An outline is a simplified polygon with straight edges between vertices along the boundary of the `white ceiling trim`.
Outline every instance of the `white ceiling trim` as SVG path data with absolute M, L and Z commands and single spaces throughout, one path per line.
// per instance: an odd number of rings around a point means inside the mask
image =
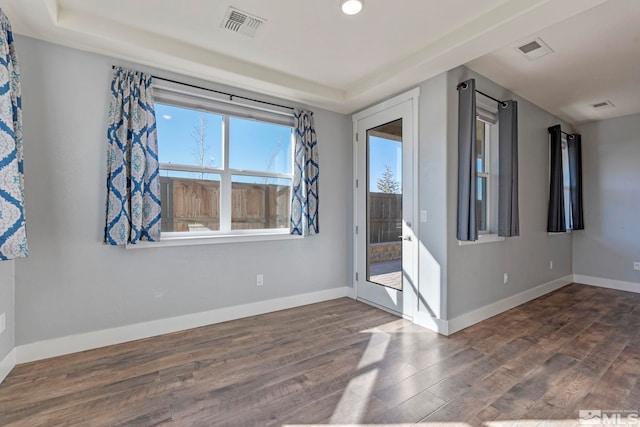
M 263 82 L 273 85 L 285 87 L 295 92 L 307 93 L 314 99 L 322 99 L 340 101 L 344 100 L 344 92 L 340 90 L 309 81 L 298 77 L 192 45 L 161 35 L 143 31 L 98 17 L 78 13 L 58 7 L 56 26 L 78 33 L 100 38 L 117 44 L 127 52 L 134 53 L 133 57 L 138 57 L 140 51 L 144 51 L 142 57 L 148 65 L 156 65 L 154 58 L 159 55 L 163 55 L 167 57 L 162 68 L 171 67 L 171 71 L 175 71 L 189 74 L 193 64 L 197 64 L 207 67 L 226 77 L 222 83 L 234 84 L 234 79 L 228 73 L 235 75 L 239 74 L 244 77 L 245 84 L 250 84 L 253 88 Z M 187 63 L 190 67 L 171 65 L 176 58 Z M 209 79 L 211 73 L 207 73 Z M 53 2 L 57 0 L 47 0 Z
M 385 87 L 390 94 L 409 86 L 408 82 L 415 84 L 475 59 L 549 26 L 565 20 L 577 14 L 603 3 L 609 0 L 553 0 L 543 1 L 520 0 L 507 3 L 451 32 L 419 52 L 370 76 L 359 84 L 347 91 L 345 98 L 350 101 L 356 101 L 369 91 Z
M 331 87 L 277 70 L 238 59 L 164 36 L 140 30 L 99 17 L 61 8 L 57 0 L 0 0 L 0 5 L 13 15 L 18 15 L 16 20 L 11 16 L 16 32 L 55 43 L 146 65 L 194 77 L 242 88 L 347 114 L 365 107 L 417 84 L 433 76 L 465 63 L 602 3 L 608 0 L 510 0 L 470 22 L 460 23 L 447 34 L 410 56 L 372 72 L 356 84 L 341 88 Z

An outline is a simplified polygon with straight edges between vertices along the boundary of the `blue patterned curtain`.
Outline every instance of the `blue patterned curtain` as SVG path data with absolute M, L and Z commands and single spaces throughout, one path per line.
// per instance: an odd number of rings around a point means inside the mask
M 10 22 L 4 13 L 0 9 L 0 23 L 1 27 L 0 40 L 0 260 L 28 257 L 24 208 L 24 181 L 20 73 Z
M 290 231 L 291 235 L 313 235 L 319 233 L 319 227 L 318 206 L 319 202 L 318 191 L 319 177 L 318 150 L 314 120 L 312 111 L 294 110 L 294 117 L 296 125 L 295 132 L 295 154 L 293 188 L 291 208 Z
M 160 239 L 161 211 L 156 125 L 151 75 L 116 67 L 111 85 L 111 99 L 109 109 L 107 168 L 107 186 L 108 190 L 105 235 L 105 243 L 112 245 L 136 244 L 140 241 L 156 241 Z

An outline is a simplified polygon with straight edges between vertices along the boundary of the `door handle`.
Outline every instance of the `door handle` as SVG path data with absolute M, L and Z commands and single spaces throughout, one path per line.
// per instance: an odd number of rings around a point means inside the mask
M 401 239 L 405 241 L 412 241 L 412 240 L 411 236 L 397 236 Z

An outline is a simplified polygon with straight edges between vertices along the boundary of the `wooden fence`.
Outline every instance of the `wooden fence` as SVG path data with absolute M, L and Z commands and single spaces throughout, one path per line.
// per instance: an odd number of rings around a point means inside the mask
M 162 197 L 162 232 L 179 231 L 196 231 L 219 230 L 220 222 L 220 181 L 214 181 L 186 178 L 160 177 Z M 290 206 L 290 187 L 268 184 L 232 183 L 232 229 L 250 229 L 285 228 L 289 226 Z M 402 198 L 401 194 L 370 193 L 368 203 L 370 218 L 370 244 L 398 242 L 402 231 Z
M 219 230 L 220 224 L 220 181 L 213 181 L 185 178 L 160 177 L 162 197 L 162 231 L 167 232 L 198 231 Z M 283 228 L 289 227 L 290 213 L 290 187 L 268 184 L 232 183 L 232 229 L 250 229 Z
M 368 201 L 369 223 L 369 243 L 373 244 L 389 242 L 399 242 L 399 237 L 402 233 L 402 194 L 378 193 L 370 193 Z

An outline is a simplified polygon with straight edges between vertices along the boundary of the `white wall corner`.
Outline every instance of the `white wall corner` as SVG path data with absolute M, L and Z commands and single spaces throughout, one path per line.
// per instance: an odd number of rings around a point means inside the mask
M 24 363 L 98 348 L 194 328 L 277 311 L 321 302 L 344 297 L 350 297 L 354 289 L 347 286 L 314 292 L 235 306 L 146 322 L 108 329 L 61 337 L 18 346 L 13 351 L 13 363 Z M 0 379 L 3 371 L 0 368 Z
M 352 299 L 357 300 L 355 285 L 354 283 L 352 286 L 347 287 L 347 297 L 351 298 Z
M 447 335 L 452 334 L 489 318 L 504 312 L 570 284 L 575 280 L 573 275 L 566 276 L 538 286 L 525 291 L 490 304 L 447 321 Z
M 0 385 L 16 365 L 16 350 L 14 347 L 0 362 Z
M 579 275 L 573 274 L 573 282 L 586 285 L 606 288 L 636 293 L 640 293 L 640 283 L 615 280 L 591 276 Z

